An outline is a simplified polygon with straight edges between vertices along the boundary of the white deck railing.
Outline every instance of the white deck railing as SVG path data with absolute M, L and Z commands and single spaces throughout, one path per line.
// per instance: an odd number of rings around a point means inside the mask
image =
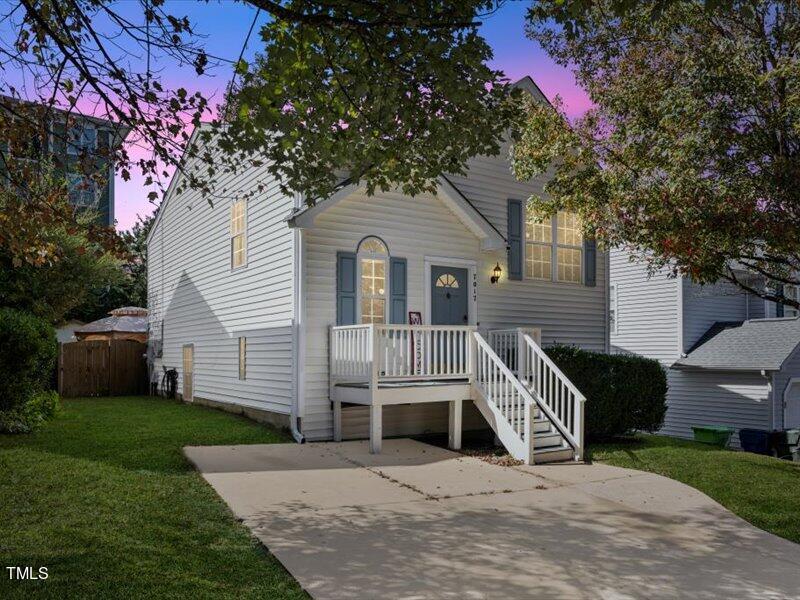
M 380 380 L 465 379 L 470 377 L 471 353 L 470 334 L 476 328 L 467 326 L 369 325 L 340 326 L 330 327 L 330 374 L 333 382 L 350 381 L 372 382 L 373 378 Z
M 522 363 L 519 370 L 519 378 L 528 390 L 530 390 L 539 407 L 574 448 L 576 461 L 583 457 L 584 439 L 584 404 L 586 399 L 570 380 L 562 372 L 533 339 L 528 335 L 523 335 L 524 345 L 524 352 L 520 354 Z

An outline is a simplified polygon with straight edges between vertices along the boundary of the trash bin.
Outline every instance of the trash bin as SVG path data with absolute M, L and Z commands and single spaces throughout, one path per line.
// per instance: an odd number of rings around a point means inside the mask
M 800 448 L 800 429 L 788 429 L 790 430 L 776 431 L 771 434 L 770 445 L 771 454 L 776 457 L 788 460 L 793 460 L 793 455 L 797 456 Z M 794 460 L 798 460 L 796 457 Z
M 800 429 L 789 429 L 784 432 L 786 435 L 786 443 L 790 446 L 796 446 L 800 445 Z
M 734 431 L 734 427 L 715 425 L 699 425 L 697 426 L 692 426 L 695 441 L 708 444 L 715 445 L 721 447 L 727 447 L 730 438 Z
M 747 428 L 739 430 L 739 437 L 741 446 L 743 450 L 748 452 L 766 455 L 770 455 L 770 432 L 765 430 L 752 429 Z

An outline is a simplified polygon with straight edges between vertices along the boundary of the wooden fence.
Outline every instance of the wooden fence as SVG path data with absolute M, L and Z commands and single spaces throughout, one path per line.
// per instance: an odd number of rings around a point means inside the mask
M 112 396 L 142 394 L 147 392 L 146 344 L 130 340 L 112 340 L 110 341 L 81 341 L 61 344 L 59 355 L 58 383 L 59 393 L 64 397 L 95 396 Z

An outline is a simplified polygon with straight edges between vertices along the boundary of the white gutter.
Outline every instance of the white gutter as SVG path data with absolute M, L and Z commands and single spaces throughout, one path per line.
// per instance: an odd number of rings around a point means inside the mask
M 302 415 L 301 400 L 304 396 L 304 375 L 305 353 L 304 319 L 305 311 L 304 294 L 304 264 L 302 229 L 295 229 L 292 231 L 293 237 L 293 256 L 294 260 L 293 275 L 294 288 L 293 350 L 293 394 L 290 417 L 290 428 L 295 441 L 302 444 L 306 441 L 299 425 Z M 298 196 L 294 202 L 302 201 Z

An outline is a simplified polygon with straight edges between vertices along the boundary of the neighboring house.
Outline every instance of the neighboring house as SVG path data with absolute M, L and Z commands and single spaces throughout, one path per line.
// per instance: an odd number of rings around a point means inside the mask
M 574 344 L 595 351 L 607 351 L 607 257 L 583 236 L 575 216 L 563 213 L 541 225 L 525 212 L 525 199 L 542 189 L 545 178 L 520 183 L 511 174 L 506 144 L 498 156 L 472 158 L 466 176 L 441 176 L 437 192 L 410 197 L 394 191 L 369 195 L 352 185 L 309 208 L 298 198 L 283 195 L 274 181 L 250 200 L 215 199 L 213 207 L 194 190 L 177 194 L 174 179 L 148 238 L 148 291 L 152 377 L 158 382 L 163 368 L 177 368 L 183 399 L 232 408 L 291 428 L 298 441 L 372 437 L 374 452 L 379 450 L 381 436 L 451 430 L 451 444 L 457 447 L 463 418 L 463 427 L 486 427 L 486 419 L 514 455 L 531 461 L 533 430 L 538 461 L 580 454 L 582 443 L 581 395 L 552 367 L 535 342 Z M 216 186 L 245 191 L 267 174 L 266 167 L 251 167 L 232 176 L 217 175 Z M 540 101 L 546 101 L 531 79 L 517 83 Z
M 94 321 L 76 329 L 74 333 L 78 341 L 117 340 L 131 340 L 146 343 L 148 339 L 148 310 L 140 307 L 122 307 L 108 312 L 111 316 Z
M 129 129 L 104 119 L 51 108 L 49 112 L 49 126 L 43 128 L 43 140 L 35 136 L 22 148 L 17 148 L 6 139 L 0 139 L 0 182 L 7 181 L 7 165 L 25 162 L 35 163 L 45 156 L 51 159 L 58 172 L 63 173 L 67 180 L 70 202 L 78 208 L 90 208 L 97 211 L 100 222 L 109 226 L 115 226 L 115 216 L 114 165 L 108 158 L 129 133 Z M 19 103 L 3 97 L 0 106 Z
M 630 261 L 628 252 L 613 249 L 610 253 L 610 338 L 612 352 L 632 353 L 656 359 L 667 369 L 669 389 L 667 415 L 661 433 L 688 438 L 693 436 L 692 425 L 714 424 L 768 430 L 799 426 L 800 388 L 792 378 L 800 378 L 800 324 L 795 311 L 762 299 L 726 282 L 703 286 L 681 277 L 671 278 L 663 270 L 649 277 L 645 264 Z M 735 434 L 731 443 L 738 447 L 739 441 Z M 785 289 L 786 294 L 795 294 L 795 289 Z
M 74 319 L 71 319 L 56 328 L 56 338 L 59 343 L 67 343 L 76 341 L 75 330 L 86 324 L 82 321 Z

